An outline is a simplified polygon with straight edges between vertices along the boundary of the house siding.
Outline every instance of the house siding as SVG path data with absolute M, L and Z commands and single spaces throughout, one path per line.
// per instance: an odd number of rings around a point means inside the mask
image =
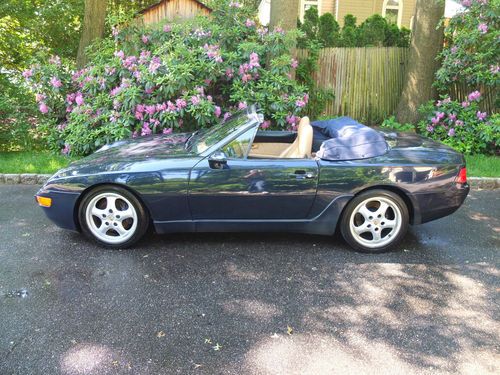
M 360 24 L 369 17 L 374 14 L 382 14 L 384 0 L 322 0 L 320 15 L 329 12 L 336 16 L 336 2 L 338 2 L 338 23 L 342 26 L 345 15 L 350 14 L 354 15 L 357 19 L 358 26 Z M 410 28 L 411 20 L 415 12 L 415 8 L 416 0 L 403 0 L 403 8 L 401 26 L 408 28 Z
M 211 11 L 196 1 L 188 0 L 166 0 L 168 1 L 163 1 L 152 7 L 145 10 L 142 15 L 142 21 L 145 25 L 158 23 L 164 20 L 187 19 L 193 18 L 197 15 L 209 15 Z

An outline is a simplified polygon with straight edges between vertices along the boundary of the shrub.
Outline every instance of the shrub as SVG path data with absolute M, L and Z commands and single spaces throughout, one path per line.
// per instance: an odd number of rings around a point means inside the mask
M 436 84 L 439 88 L 444 90 L 456 81 L 462 81 L 472 86 L 486 85 L 495 86 L 500 83 L 500 69 L 499 65 L 500 55 L 500 0 L 463 0 L 462 5 L 466 7 L 465 11 L 454 16 L 445 29 L 445 46 L 440 55 L 443 64 L 436 74 Z
M 293 80 L 291 74 L 297 63 L 289 53 L 296 41 L 296 34 L 283 32 L 280 28 L 270 31 L 257 25 L 248 10 L 229 0 L 218 0 L 211 18 L 201 18 L 181 24 L 168 24 L 151 28 L 132 26 L 114 32 L 114 38 L 101 41 L 89 49 L 90 64 L 84 69 L 72 74 L 65 63 L 54 58 L 46 64 L 33 66 L 28 74 L 40 108 L 48 120 L 49 140 L 52 149 L 79 155 L 87 154 L 108 142 L 125 138 L 177 131 L 190 131 L 202 127 L 209 127 L 230 117 L 232 112 L 255 103 L 262 107 L 265 117 L 264 127 L 294 128 L 308 103 L 304 87 Z
M 324 13 L 319 19 L 319 31 L 318 38 L 322 43 L 324 47 L 334 47 L 338 44 L 340 37 L 339 31 L 340 29 L 338 24 L 334 17 L 331 13 Z
M 479 103 L 481 99 L 481 95 L 477 90 L 468 95 L 468 99 L 462 102 L 454 101 L 447 97 L 443 97 L 435 103 L 431 102 L 421 108 L 420 110 L 426 118 L 417 125 L 421 133 L 434 139 L 445 143 L 461 152 L 468 154 L 491 153 L 498 153 L 500 141 L 500 116 L 496 114 L 489 115 L 479 109 Z

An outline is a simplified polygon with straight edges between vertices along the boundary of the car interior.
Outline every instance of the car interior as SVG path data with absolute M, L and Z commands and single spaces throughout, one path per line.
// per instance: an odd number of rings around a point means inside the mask
M 313 132 L 313 128 L 308 117 L 303 117 L 298 126 L 297 132 L 279 131 L 261 131 L 257 132 L 248 157 L 253 158 L 312 158 Z

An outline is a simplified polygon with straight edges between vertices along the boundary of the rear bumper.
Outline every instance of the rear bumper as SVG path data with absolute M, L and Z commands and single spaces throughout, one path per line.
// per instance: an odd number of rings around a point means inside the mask
M 467 196 L 470 190 L 469 184 L 454 184 L 449 190 L 437 192 L 429 193 L 415 194 L 414 197 L 419 210 L 419 220 L 415 220 L 414 224 L 420 224 L 435 220 L 450 215 L 460 208 Z
M 52 199 L 51 207 L 41 207 L 48 218 L 58 226 L 64 229 L 78 231 L 79 229 L 75 219 L 75 205 L 81 193 L 60 192 L 46 191 L 48 190 L 41 189 L 35 196 L 47 197 Z

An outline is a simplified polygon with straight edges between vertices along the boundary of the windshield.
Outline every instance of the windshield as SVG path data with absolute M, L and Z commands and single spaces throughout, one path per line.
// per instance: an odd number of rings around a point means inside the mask
M 203 152 L 242 127 L 249 123 L 249 116 L 247 111 L 243 111 L 236 114 L 226 122 L 220 124 L 208 129 L 203 129 L 195 133 L 189 141 L 189 146 L 198 154 Z

